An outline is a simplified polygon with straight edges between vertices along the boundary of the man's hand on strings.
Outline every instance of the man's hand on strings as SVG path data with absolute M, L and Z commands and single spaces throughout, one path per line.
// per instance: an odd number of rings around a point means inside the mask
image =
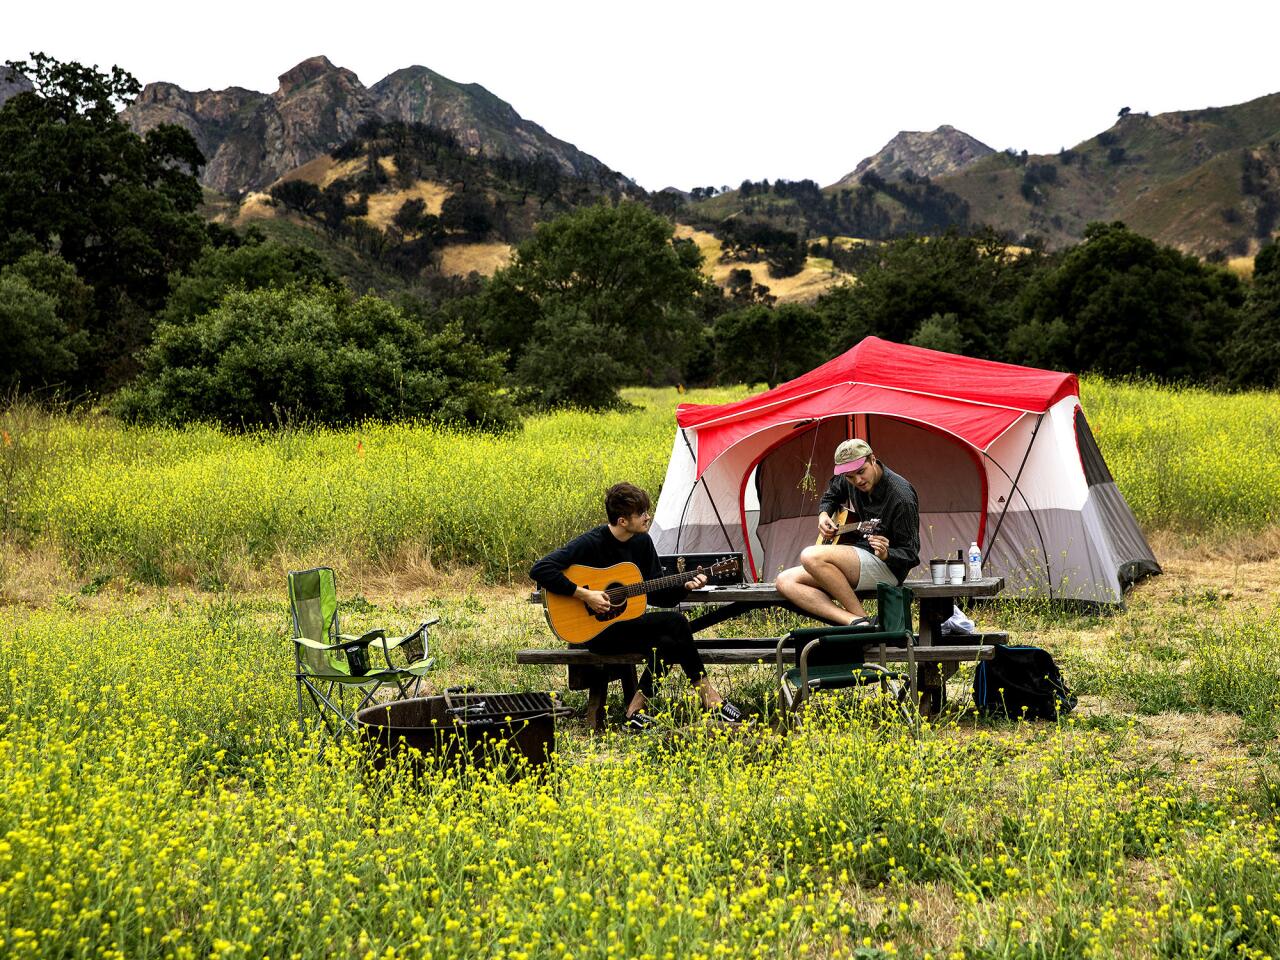
M 585 603 L 594 613 L 601 614 L 608 612 L 614 607 L 605 591 L 598 591 L 579 587 L 576 593 L 577 597 Z

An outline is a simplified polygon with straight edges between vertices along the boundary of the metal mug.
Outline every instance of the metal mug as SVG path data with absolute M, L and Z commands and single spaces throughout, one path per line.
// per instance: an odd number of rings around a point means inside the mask
M 349 669 L 352 676 L 363 676 L 369 672 L 369 660 L 367 644 L 352 644 L 343 648 L 346 656 Z

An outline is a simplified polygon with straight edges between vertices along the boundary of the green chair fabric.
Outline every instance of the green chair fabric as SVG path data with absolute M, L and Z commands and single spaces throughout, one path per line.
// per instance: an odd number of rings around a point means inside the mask
M 913 594 L 908 587 L 880 584 L 877 588 L 877 622 L 839 627 L 814 627 L 793 629 L 779 638 L 776 648 L 776 668 L 782 701 L 789 715 L 799 709 L 815 691 L 877 685 L 890 697 L 903 718 L 914 726 L 915 717 L 910 695 L 914 673 L 914 640 L 911 610 Z M 892 671 L 867 659 L 868 652 L 879 645 L 907 648 L 909 665 L 906 673 Z M 791 649 L 800 650 L 796 666 L 788 666 L 783 653 Z M 833 658 L 841 662 L 811 665 L 810 661 L 819 650 L 827 661 Z
M 322 723 L 335 738 L 356 727 L 355 712 L 372 702 L 380 690 L 392 688 L 396 700 L 416 694 L 423 677 L 432 667 L 435 659 L 429 656 L 428 630 L 439 618 L 426 619 L 414 632 L 398 637 L 387 637 L 384 629 L 375 629 L 358 636 L 340 633 L 335 573 L 328 567 L 289 572 L 287 580 L 292 621 L 296 679 L 300 721 L 304 728 L 309 716 L 304 691 Z M 391 657 L 394 651 L 403 663 L 396 665 Z

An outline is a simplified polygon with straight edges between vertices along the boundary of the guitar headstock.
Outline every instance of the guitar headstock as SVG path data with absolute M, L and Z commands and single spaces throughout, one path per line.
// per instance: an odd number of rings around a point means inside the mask
M 732 557 L 724 559 L 713 564 L 708 571 L 709 575 L 734 574 L 739 573 L 741 569 L 741 562 L 739 557 Z

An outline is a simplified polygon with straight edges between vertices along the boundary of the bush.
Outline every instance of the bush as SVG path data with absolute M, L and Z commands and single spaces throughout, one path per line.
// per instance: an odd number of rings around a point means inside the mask
M 56 254 L 30 252 L 0 271 L 0 341 L 5 347 L 0 364 L 0 391 L 7 393 L 18 390 L 63 385 L 73 381 L 76 373 L 91 350 L 86 330 L 94 315 L 91 290 L 78 276 L 72 266 Z
M 502 364 L 452 325 L 431 336 L 393 305 L 370 295 L 357 300 L 345 292 L 319 286 L 282 288 L 229 293 L 217 308 L 190 322 L 162 324 L 144 359 L 144 371 L 138 382 L 117 397 L 117 411 L 128 418 L 160 422 L 208 421 L 231 427 L 254 427 L 293 417 L 312 423 L 341 424 L 365 419 L 416 418 L 501 429 L 515 421 L 511 405 L 501 390 Z
M 56 302 L 47 294 L 33 288 L 22 276 L 6 271 L 0 274 L 0 338 L 6 346 L 0 364 L 0 393 L 7 395 L 18 389 L 62 381 L 77 368 L 76 354 L 65 346 L 67 330 L 56 311 Z

